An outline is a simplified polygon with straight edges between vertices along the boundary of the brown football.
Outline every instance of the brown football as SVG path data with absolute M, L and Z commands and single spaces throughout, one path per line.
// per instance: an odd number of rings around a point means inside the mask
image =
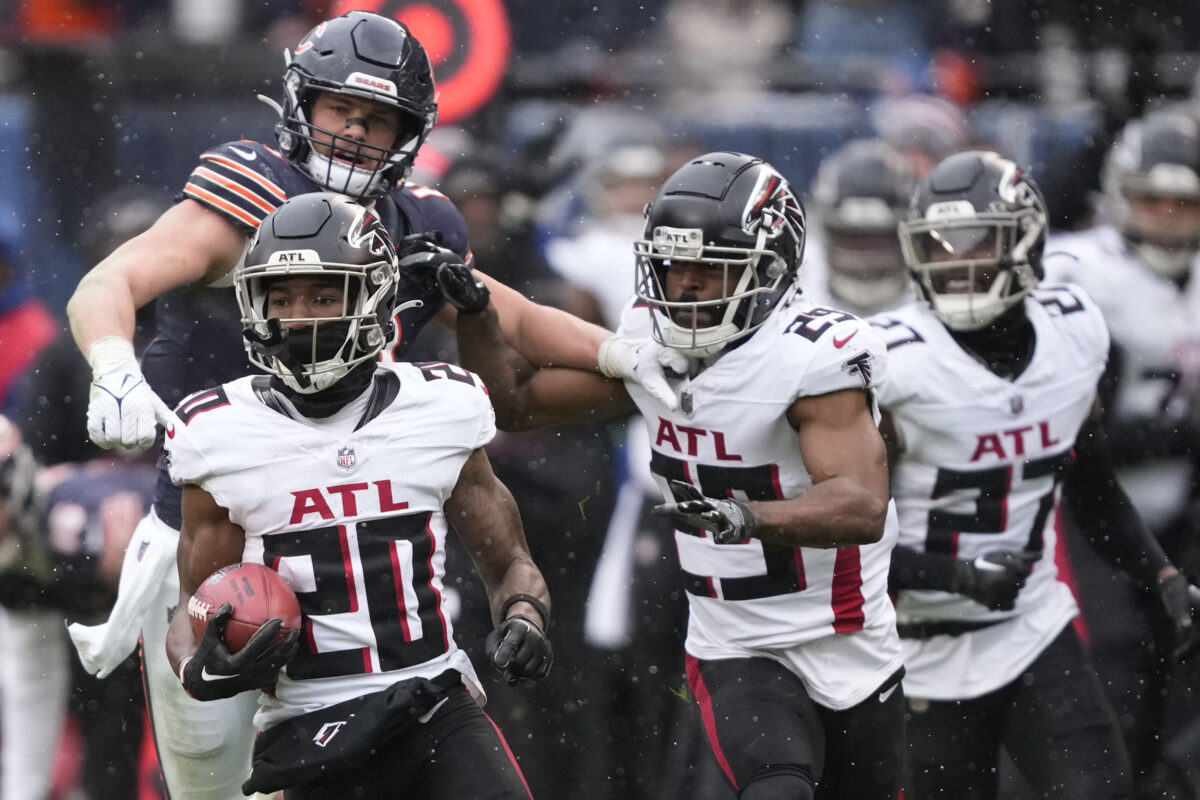
M 187 605 L 189 618 L 196 640 L 200 640 L 212 613 L 226 602 L 232 603 L 233 613 L 225 628 L 224 640 L 230 651 L 240 650 L 260 627 L 270 619 L 279 618 L 283 623 L 277 640 L 290 630 L 298 629 L 301 624 L 301 614 L 298 600 L 293 590 L 277 572 L 261 564 L 242 562 L 224 567 L 216 571 L 201 583 Z

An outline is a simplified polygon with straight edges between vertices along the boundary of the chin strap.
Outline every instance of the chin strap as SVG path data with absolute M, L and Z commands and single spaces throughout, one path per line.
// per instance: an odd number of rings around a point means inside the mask
M 274 359 L 284 366 L 292 375 L 300 387 L 307 388 L 312 384 L 308 375 L 304 372 L 302 363 L 286 348 L 286 337 L 278 318 L 269 318 L 265 321 L 269 332 L 264 336 L 252 327 L 243 328 L 243 336 L 251 345 L 254 349 L 263 355 Z

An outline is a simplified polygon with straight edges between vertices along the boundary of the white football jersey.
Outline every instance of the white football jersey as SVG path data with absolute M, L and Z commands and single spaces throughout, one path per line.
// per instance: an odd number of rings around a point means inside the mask
M 899 624 L 924 621 L 1014 621 L 962 635 L 903 640 L 907 672 L 904 689 L 910 696 L 937 699 L 972 698 L 1012 681 L 1077 612 L 1073 596 L 1058 578 L 1054 559 L 1062 474 L 1071 462 L 1076 435 L 1090 412 L 1108 353 L 1108 333 L 1099 309 L 1077 285 L 1042 285 L 1023 301 L 1037 338 L 1034 354 L 1024 371 L 1014 380 L 997 377 L 960 346 L 922 303 L 871 318 L 888 343 L 889 379 L 879 392 L 879 405 L 892 416 L 902 452 L 891 471 L 893 496 L 900 515 L 900 546 L 972 560 L 995 549 L 1041 553 L 1012 611 L 994 611 L 960 594 L 928 590 L 902 590 L 896 603 Z
M 805 548 L 766 544 L 755 538 L 741 544 L 718 545 L 702 530 L 677 530 L 674 536 L 691 606 L 686 651 L 701 660 L 762 655 L 786 662 L 795 669 L 816 701 L 832 708 L 846 708 L 862 700 L 900 665 L 893 608 L 886 592 L 888 565 L 896 534 L 895 514 L 890 514 L 882 540 L 871 545 L 834 548 Z M 797 294 L 741 345 L 728 350 L 695 377 L 673 383 L 681 397 L 681 409 L 671 412 L 632 381 L 625 386 L 643 414 L 652 451 L 651 468 L 666 500 L 672 499 L 668 479 L 690 482 L 708 496 L 760 500 L 788 499 L 813 485 L 785 412 L 798 398 L 848 389 L 875 390 L 884 378 L 887 357 L 879 336 L 864 321 L 843 312 L 819 307 Z M 623 314 L 622 333 L 649 337 L 651 325 L 648 309 L 634 304 Z
M 184 428 L 168 428 L 166 442 L 171 477 L 177 484 L 196 484 L 208 491 L 246 533 L 243 559 L 275 568 L 297 593 L 303 615 L 300 651 L 281 673 L 272 698 L 265 695 L 255 721 L 260 729 L 292 716 L 375 691 L 412 677 L 434 677 L 449 667 L 460 671 L 477 697 L 483 697 L 468 657 L 455 646 L 443 585 L 447 522 L 443 509 L 469 456 L 495 436 L 494 413 L 478 376 L 452 364 L 380 364 L 364 416 L 357 426 L 334 430 L 291 417 L 262 376 L 247 377 L 185 398 L 176 409 Z
M 1117 420 L 1136 424 L 1152 418 L 1189 426 L 1200 396 L 1200 257 L 1193 264 L 1191 278 L 1183 289 L 1153 272 L 1129 253 L 1119 232 L 1107 224 L 1081 232 L 1056 236 L 1047 245 L 1047 252 L 1067 254 L 1046 258 L 1048 275 L 1079 284 L 1099 306 L 1109 326 L 1112 341 L 1122 352 L 1117 393 L 1108 411 Z M 1154 457 L 1119 471 L 1122 483 L 1148 524 L 1157 529 L 1180 512 L 1192 485 L 1192 460 L 1186 457 Z

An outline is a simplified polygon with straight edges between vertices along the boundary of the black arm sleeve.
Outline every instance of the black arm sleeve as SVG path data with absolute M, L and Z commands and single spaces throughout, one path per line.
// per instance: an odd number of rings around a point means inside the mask
M 894 592 L 907 589 L 925 589 L 947 591 L 953 591 L 955 558 L 949 554 L 931 553 L 897 545 L 892 552 L 889 576 L 889 591 Z
M 1063 493 L 1065 510 L 1094 551 L 1108 564 L 1127 573 L 1147 587 L 1155 588 L 1159 572 L 1170 563 L 1160 544 L 1147 527 L 1117 479 L 1105 434 L 1098 421 L 1090 418 L 1081 428 L 1075 444 L 1076 461 L 1065 475 Z

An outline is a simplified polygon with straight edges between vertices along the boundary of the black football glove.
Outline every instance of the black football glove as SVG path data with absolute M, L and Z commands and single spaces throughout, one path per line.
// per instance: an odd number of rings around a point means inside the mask
M 964 595 L 992 610 L 1012 610 L 1019 593 L 1040 555 L 1024 551 L 1001 550 L 988 553 L 971 561 L 961 560 L 955 562 L 951 591 Z
M 553 661 L 553 651 L 549 640 L 539 625 L 525 615 L 516 614 L 507 618 L 489 634 L 486 640 L 486 653 L 492 665 L 504 675 L 509 685 L 515 685 L 524 680 L 540 680 L 549 674 Z
M 468 314 L 481 313 L 488 305 L 490 293 L 485 284 L 477 278 L 459 255 L 439 245 L 440 235 L 432 234 L 418 234 L 404 237 L 397 248 L 400 268 L 420 275 L 430 293 L 438 292 L 461 313 Z
M 746 504 L 734 499 L 707 498 L 695 487 L 682 481 L 672 480 L 670 486 L 676 502 L 658 505 L 653 508 L 653 513 L 670 516 L 673 520 L 709 531 L 717 544 L 733 544 L 745 542 L 751 535 L 755 526 L 755 518 Z
M 224 642 L 224 630 L 233 613 L 232 605 L 226 601 L 211 615 L 196 652 L 181 664 L 180 677 L 187 694 L 198 700 L 205 701 L 231 697 L 239 693 L 274 686 L 279 670 L 295 655 L 299 645 L 299 630 L 288 631 L 279 642 L 274 641 L 282 625 L 280 619 L 271 619 L 258 629 L 243 648 L 235 653 L 230 651 Z
M 1160 599 L 1175 628 L 1173 656 L 1176 660 L 1187 660 L 1200 649 L 1200 626 L 1195 625 L 1192 618 L 1192 603 L 1200 603 L 1200 589 L 1189 584 L 1187 578 L 1179 572 L 1157 582 L 1157 588 Z

